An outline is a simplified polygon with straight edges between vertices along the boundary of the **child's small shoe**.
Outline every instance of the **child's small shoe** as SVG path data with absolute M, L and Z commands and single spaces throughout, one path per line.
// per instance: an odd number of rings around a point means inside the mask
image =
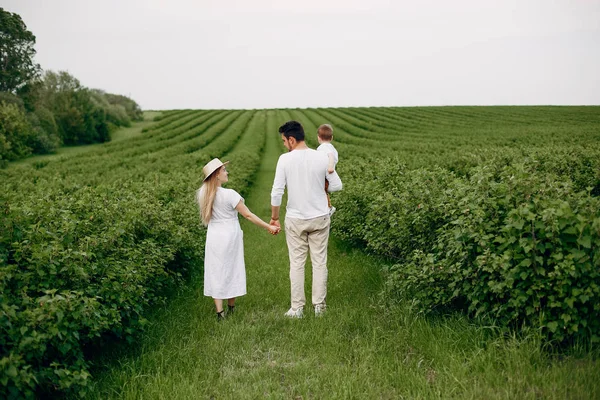
M 235 306 L 228 305 L 228 311 L 227 315 L 233 315 L 235 311 Z
M 222 312 L 218 312 L 216 313 L 217 321 L 219 322 L 224 320 L 225 319 L 224 310 L 220 311 Z

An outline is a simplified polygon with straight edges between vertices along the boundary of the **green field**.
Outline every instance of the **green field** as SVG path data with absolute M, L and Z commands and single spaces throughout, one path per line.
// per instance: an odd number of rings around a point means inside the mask
M 5 392 L 45 394 L 60 390 L 93 398 L 322 398 L 591 399 L 600 397 L 598 350 L 600 310 L 600 107 L 420 107 L 258 110 L 179 110 L 162 112 L 155 123 L 144 122 L 119 133 L 114 141 L 52 156 L 27 159 L 0 171 L 0 202 L 4 209 L 0 240 L 1 376 Z M 243 193 L 251 210 L 266 220 L 269 216 L 269 194 L 277 158 L 283 151 L 277 127 L 291 118 L 304 124 L 309 146 L 316 147 L 316 126 L 332 123 L 344 190 L 331 197 L 338 210 L 333 218 L 327 315 L 290 321 L 281 316 L 289 307 L 287 251 L 283 234 L 276 237 L 243 222 L 249 294 L 239 300 L 237 315 L 218 325 L 210 301 L 202 296 L 202 256 L 205 237 L 192 196 L 202 181 L 201 166 L 214 157 L 231 161 L 229 186 Z

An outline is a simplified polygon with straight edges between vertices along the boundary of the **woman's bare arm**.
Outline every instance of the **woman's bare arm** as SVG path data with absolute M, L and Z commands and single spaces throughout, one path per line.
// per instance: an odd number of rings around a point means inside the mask
M 268 230 L 270 233 L 275 234 L 279 232 L 279 227 L 272 225 L 270 225 L 254 214 L 250 211 L 248 207 L 244 203 L 242 199 L 235 208 L 242 216 L 256 225 L 263 228 Z

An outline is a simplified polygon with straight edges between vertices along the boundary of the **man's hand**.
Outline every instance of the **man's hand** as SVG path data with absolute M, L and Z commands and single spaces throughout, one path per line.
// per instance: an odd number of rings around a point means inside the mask
M 272 225 L 274 225 L 280 228 L 281 228 L 280 221 L 279 222 L 280 212 L 280 206 L 271 206 L 271 219 L 269 224 Z

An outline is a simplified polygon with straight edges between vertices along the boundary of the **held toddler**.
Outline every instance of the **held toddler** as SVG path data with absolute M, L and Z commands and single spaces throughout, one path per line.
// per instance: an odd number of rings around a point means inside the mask
M 327 124 L 324 124 L 318 127 L 317 134 L 318 138 L 319 146 L 316 150 L 327 153 L 329 160 L 328 169 L 328 173 L 333 173 L 338 162 L 338 152 L 332 144 L 333 136 L 333 129 L 331 125 Z M 328 182 L 326 179 L 325 184 L 325 190 L 327 194 L 327 197 L 329 209 L 329 213 L 330 217 L 336 210 L 331 204 L 329 193 L 327 192 L 328 186 Z

